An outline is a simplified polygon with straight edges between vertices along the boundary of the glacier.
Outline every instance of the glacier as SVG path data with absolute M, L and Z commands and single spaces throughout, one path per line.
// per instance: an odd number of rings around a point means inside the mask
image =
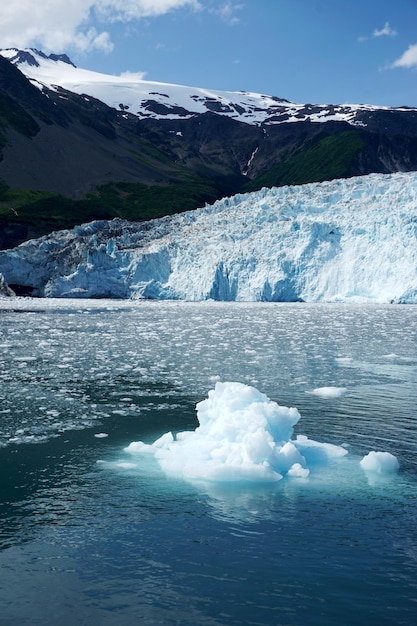
M 0 298 L 2 298 L 11 297 L 15 295 L 13 291 L 10 289 L 5 280 L 2 274 L 0 274 Z
M 200 300 L 410 303 L 417 304 L 417 173 L 378 174 L 304 185 L 267 189 L 226 198 L 196 210 L 141 223 L 132 223 L 120 219 L 93 222 L 28 241 L 13 249 L 0 251 L 0 272 L 12 289 L 23 287 L 34 296 L 44 297 Z

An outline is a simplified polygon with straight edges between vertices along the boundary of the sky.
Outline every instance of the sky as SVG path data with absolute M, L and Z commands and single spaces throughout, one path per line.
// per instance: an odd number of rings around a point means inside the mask
M 67 53 L 77 66 L 104 73 L 118 75 L 129 71 L 147 80 L 222 90 L 238 91 L 242 90 L 276 96 L 301 103 L 359 103 L 389 106 L 417 106 L 417 0 L 278 0 L 9 0 L 0 6 L 0 47 L 35 47 L 47 53 Z

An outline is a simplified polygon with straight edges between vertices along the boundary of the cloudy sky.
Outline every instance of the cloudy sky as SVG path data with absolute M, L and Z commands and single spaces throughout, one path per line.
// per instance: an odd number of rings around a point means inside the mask
M 0 47 L 35 47 L 46 52 L 67 53 L 76 65 L 105 73 L 139 72 L 145 79 L 217 89 L 254 91 L 278 96 L 299 102 L 332 103 L 368 103 L 395 106 L 417 106 L 417 0 L 278 0 L 8 0 L 0 6 Z

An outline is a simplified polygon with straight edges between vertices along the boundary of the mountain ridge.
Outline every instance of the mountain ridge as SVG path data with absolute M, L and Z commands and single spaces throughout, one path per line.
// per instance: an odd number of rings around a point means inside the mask
M 52 54 L 48 56 L 41 51 L 31 48 L 22 49 L 13 48 L 0 50 L 1 55 L 19 68 L 32 81 L 42 87 L 52 88 L 58 86 L 81 95 L 90 95 L 112 107 L 148 119 L 180 119 L 207 112 L 211 112 L 254 125 L 264 124 L 269 125 L 307 121 L 315 122 L 344 121 L 353 126 L 364 127 L 368 125 L 371 119 L 368 114 L 379 111 L 396 112 L 417 112 L 417 108 L 407 107 L 390 107 L 367 104 L 339 104 L 297 103 L 277 96 L 245 91 L 235 92 L 144 80 L 129 72 L 116 76 L 104 74 L 76 67 L 66 54 Z

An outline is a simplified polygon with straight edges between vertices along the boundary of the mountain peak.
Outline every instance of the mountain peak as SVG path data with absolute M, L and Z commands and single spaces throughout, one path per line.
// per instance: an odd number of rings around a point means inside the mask
M 32 67 L 41 67 L 41 60 L 50 60 L 56 62 L 60 61 L 76 68 L 75 64 L 70 59 L 67 54 L 53 54 L 47 55 L 42 51 L 35 48 L 27 48 L 23 49 L 11 48 L 6 49 L 1 49 L 0 54 L 6 57 L 9 61 L 18 66 L 22 64 L 25 64 Z
M 57 61 L 57 62 L 61 61 L 70 65 L 75 68 L 76 68 L 76 66 L 71 60 L 68 56 L 68 55 L 64 53 L 65 54 L 50 54 L 48 58 L 52 60 L 53 61 Z

